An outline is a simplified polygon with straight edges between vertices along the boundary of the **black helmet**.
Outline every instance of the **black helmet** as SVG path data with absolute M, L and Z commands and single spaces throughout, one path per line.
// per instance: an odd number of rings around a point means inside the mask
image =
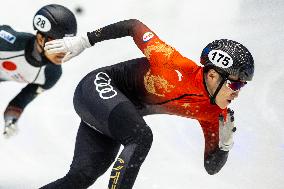
M 252 80 L 254 73 L 254 62 L 253 58 L 251 54 L 247 48 L 241 44 L 235 41 L 226 39 L 219 39 L 221 40 L 216 40 L 206 46 L 203 50 L 201 56 L 201 63 L 205 66 L 211 67 L 221 74 L 227 75 L 232 75 L 237 77 L 241 80 L 248 81 Z
M 45 6 L 38 10 L 34 17 L 33 21 L 33 25 L 34 29 L 46 36 L 51 38 L 56 39 L 62 38 L 66 36 L 75 36 L 77 32 L 77 24 L 76 19 L 73 13 L 67 8 L 61 5 L 54 4 L 50 4 Z

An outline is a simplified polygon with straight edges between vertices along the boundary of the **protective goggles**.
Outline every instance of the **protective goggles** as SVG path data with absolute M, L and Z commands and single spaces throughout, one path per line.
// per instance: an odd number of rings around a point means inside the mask
M 230 88 L 230 89 L 234 91 L 238 91 L 248 83 L 246 82 L 245 82 L 238 80 L 233 80 L 227 79 L 226 82 L 226 86 Z

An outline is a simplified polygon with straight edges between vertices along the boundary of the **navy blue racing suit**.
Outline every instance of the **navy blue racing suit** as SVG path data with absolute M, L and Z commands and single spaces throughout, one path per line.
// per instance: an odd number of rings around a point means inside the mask
M 40 93 L 45 90 L 52 88 L 58 81 L 62 74 L 62 69 L 60 65 L 56 65 L 51 62 L 46 58 L 40 54 L 36 48 L 36 39 L 34 35 L 29 33 L 22 32 L 18 32 L 14 30 L 9 26 L 5 25 L 0 25 L 0 81 L 14 81 L 27 84 L 20 92 L 19 94 L 10 101 L 7 107 L 5 113 L 9 107 L 23 111 L 26 106 Z

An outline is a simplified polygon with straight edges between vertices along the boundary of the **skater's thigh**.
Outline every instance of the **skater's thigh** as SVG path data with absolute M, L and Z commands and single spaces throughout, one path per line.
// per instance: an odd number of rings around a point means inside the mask
M 114 161 L 117 154 L 119 150 L 120 144 L 114 140 L 102 134 L 90 127 L 85 123 L 81 122 L 77 135 L 73 160 L 71 167 L 74 168 L 79 168 L 92 167 L 96 169 L 102 168 L 103 169 L 107 168 Z
M 96 70 L 85 77 L 78 85 L 75 91 L 73 102 L 74 102 L 74 107 L 77 113 L 85 123 L 94 128 L 98 130 L 102 133 L 110 137 L 111 137 L 108 127 L 109 127 L 108 122 L 110 114 L 115 107 L 123 102 L 130 102 L 128 98 L 118 89 L 112 79 L 105 70 Z

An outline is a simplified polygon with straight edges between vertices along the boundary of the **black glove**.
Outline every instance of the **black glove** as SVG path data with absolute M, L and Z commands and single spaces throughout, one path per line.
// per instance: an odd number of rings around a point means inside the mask
M 8 106 L 5 111 L 4 114 L 4 119 L 5 123 L 4 127 L 4 131 L 3 133 L 6 138 L 8 138 L 17 133 L 18 131 L 17 122 L 23 111 L 21 108 L 16 107 L 12 106 Z

